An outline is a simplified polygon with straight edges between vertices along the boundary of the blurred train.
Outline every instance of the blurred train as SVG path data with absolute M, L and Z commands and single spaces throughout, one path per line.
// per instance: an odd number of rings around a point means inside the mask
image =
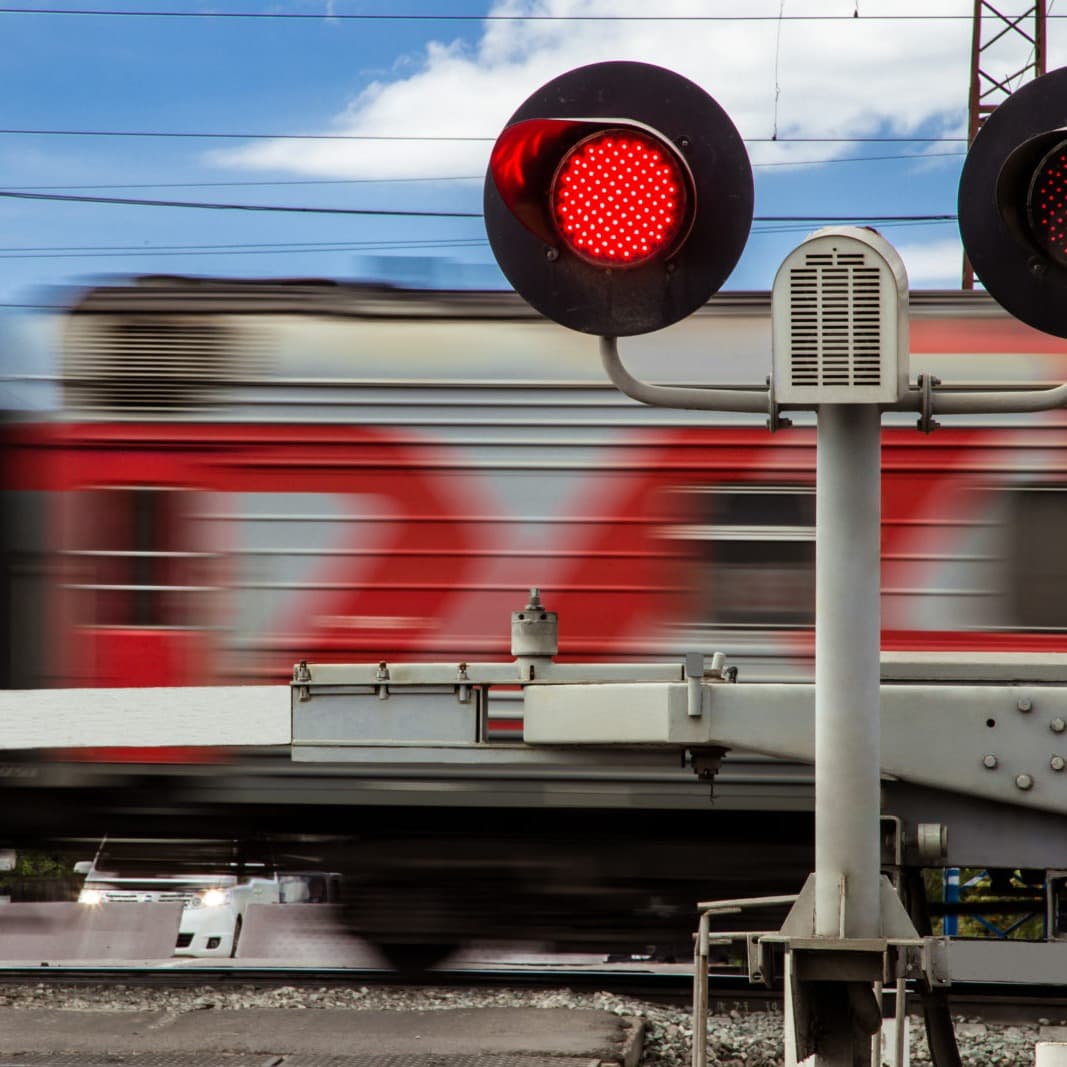
M 294 662 L 508 659 L 508 617 L 535 584 L 561 619 L 561 659 L 675 659 L 688 650 L 723 651 L 744 680 L 809 678 L 813 669 L 815 433 L 810 422 L 772 434 L 755 418 L 642 407 L 615 391 L 602 372 L 594 339 L 549 324 L 511 294 L 409 291 L 334 282 L 143 277 L 86 290 L 65 309 L 6 321 L 2 336 L 7 416 L 0 455 L 2 683 L 6 688 L 233 684 L 288 680 Z M 381 924 L 424 941 L 451 924 L 460 898 L 471 933 L 488 929 L 491 899 L 537 914 L 529 884 L 556 893 L 548 914 L 573 916 L 579 888 L 610 885 L 646 917 L 673 918 L 701 894 L 794 890 L 811 863 L 811 772 L 749 763 L 714 811 L 687 770 L 657 779 L 631 769 L 611 802 L 593 786 L 520 785 L 485 772 L 482 800 L 461 793 L 471 782 L 442 784 L 432 813 L 384 789 L 367 768 L 333 768 L 289 804 L 277 800 L 299 770 L 255 767 L 232 794 L 233 774 L 191 773 L 182 786 L 195 800 L 183 810 L 172 778 L 153 777 L 148 764 L 206 758 L 203 752 L 77 752 L 111 769 L 121 760 L 142 764 L 139 777 L 94 778 L 61 815 L 82 833 L 140 832 L 171 818 L 176 832 L 242 832 L 224 821 L 253 795 L 272 812 L 250 820 L 258 831 L 354 833 L 367 846 L 356 866 L 384 871 L 360 903 L 401 901 Z M 883 647 L 888 650 L 1067 651 L 1067 415 L 962 418 L 925 437 L 908 417 L 886 417 L 883 438 Z M 1067 380 L 1067 344 L 1019 325 L 980 292 L 930 292 L 911 295 L 912 376 L 929 372 L 952 384 Z M 724 293 L 670 331 L 623 342 L 622 357 L 637 376 L 670 383 L 761 385 L 770 369 L 771 321 L 768 294 Z M 31 803 L 12 805 L 0 829 L 9 838 L 31 819 L 33 784 L 58 781 L 56 768 L 38 763 L 24 778 L 7 762 L 3 785 Z M 678 871 L 676 897 L 658 903 L 649 883 Z M 719 857 L 692 862 L 694 838 L 721 849 Z M 606 824 L 602 808 L 627 807 L 626 827 Z M 350 874 L 344 855 L 320 853 L 312 859 Z M 650 853 L 620 860 L 636 834 Z M 475 830 L 456 815 L 481 805 Z
M 641 407 L 615 391 L 600 371 L 595 342 L 544 322 L 510 294 L 414 292 L 311 281 L 269 282 L 150 277 L 88 290 L 64 313 L 39 315 L 7 334 L 8 367 L 19 343 L 32 343 L 55 362 L 7 375 L 8 389 L 51 391 L 34 410 L 13 411 L 4 435 L 6 685 L 13 686 L 211 684 L 286 678 L 294 661 L 507 657 L 506 620 L 531 585 L 540 586 L 562 618 L 561 651 L 569 658 L 663 657 L 698 648 L 723 650 L 748 680 L 809 672 L 813 614 L 814 434 L 802 426 L 770 435 L 755 419 Z M 1067 649 L 1067 467 L 1062 414 L 957 421 L 926 438 L 904 419 L 884 430 L 883 626 L 886 649 Z M 1067 344 L 1020 326 L 980 293 L 914 293 L 911 314 L 912 373 L 931 372 L 949 382 L 1057 380 L 1067 376 Z M 766 295 L 727 293 L 672 330 L 623 344 L 633 371 L 659 381 L 760 383 L 769 369 L 770 319 Z

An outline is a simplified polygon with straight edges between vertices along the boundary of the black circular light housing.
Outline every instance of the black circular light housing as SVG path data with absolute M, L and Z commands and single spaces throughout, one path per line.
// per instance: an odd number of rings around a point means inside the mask
M 964 246 L 976 274 L 990 294 L 1013 316 L 1046 333 L 1067 338 L 1067 210 L 1067 165 L 1061 165 L 1061 157 L 1067 157 L 1067 68 L 1062 68 L 1031 81 L 1013 94 L 988 117 L 969 150 L 960 179 L 958 206 L 960 230 Z
M 621 61 L 594 64 L 567 72 L 536 91 L 515 112 L 496 143 L 484 187 L 485 225 L 495 257 L 512 286 L 537 310 L 569 328 L 602 336 L 626 336 L 658 330 L 691 314 L 724 284 L 744 249 L 754 212 L 752 172 L 743 141 L 726 112 L 699 86 L 674 72 L 649 64 Z M 672 216 L 661 241 L 652 229 L 652 242 L 629 256 L 592 251 L 564 232 L 556 194 L 565 163 L 582 146 L 618 137 L 640 142 L 651 181 L 659 181 L 657 153 L 680 184 L 677 198 L 668 200 L 682 215 Z M 611 200 L 590 201 L 611 210 L 633 207 L 645 213 L 647 196 Z M 591 234 L 620 232 L 591 218 Z M 598 174 L 598 179 L 609 184 L 611 174 Z

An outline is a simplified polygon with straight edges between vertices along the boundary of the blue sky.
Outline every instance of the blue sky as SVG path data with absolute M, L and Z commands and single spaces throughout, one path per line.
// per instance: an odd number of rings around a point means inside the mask
M 733 115 L 755 163 L 757 215 L 923 215 L 953 213 L 963 143 L 966 110 L 972 0 L 657 0 L 338 0 L 28 0 L 13 6 L 121 11 L 127 15 L 0 14 L 0 127 L 6 130 L 262 134 L 258 139 L 0 133 L 0 191 L 373 210 L 478 212 L 490 141 L 513 110 L 541 83 L 575 65 L 603 59 L 638 59 L 673 68 L 699 82 Z M 479 219 L 203 210 L 0 198 L 0 305 L 51 300 L 52 286 L 136 273 L 354 278 L 375 274 L 405 278 L 415 269 L 441 283 L 501 285 Z M 954 223 L 880 227 L 902 251 L 914 287 L 957 286 L 961 257 Z M 758 223 L 727 289 L 767 289 L 779 262 L 816 222 L 786 226 Z M 304 19 L 134 17 L 133 11 L 323 15 Z M 1056 64 L 1060 23 L 1050 19 L 1050 68 Z M 950 15 L 945 19 L 877 19 L 879 15 Z M 366 14 L 426 16 L 419 18 L 341 18 Z M 844 16 L 838 21 L 803 20 L 809 14 Z

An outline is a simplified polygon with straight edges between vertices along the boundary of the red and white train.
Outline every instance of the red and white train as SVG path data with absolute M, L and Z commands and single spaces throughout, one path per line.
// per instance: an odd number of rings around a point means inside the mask
M 509 659 L 507 619 L 535 585 L 559 616 L 561 659 L 678 659 L 685 651 L 724 651 L 744 681 L 808 676 L 813 652 L 814 428 L 803 424 L 772 434 L 757 419 L 642 407 L 616 391 L 603 374 L 595 340 L 546 323 L 511 294 L 414 292 L 312 281 L 270 282 L 158 277 L 93 288 L 66 309 L 1 323 L 9 414 L 2 433 L 2 684 L 10 687 L 171 685 L 287 681 L 294 662 Z M 316 859 L 345 872 L 354 926 L 384 944 L 441 941 L 528 925 L 536 912 L 551 936 L 600 938 L 611 915 L 685 939 L 696 898 L 794 891 L 811 865 L 811 769 L 730 753 L 717 779 L 715 804 L 688 769 L 621 762 L 506 776 L 481 766 L 384 773 L 380 767 L 292 765 L 286 753 L 234 753 L 225 772 L 194 762 L 219 753 L 81 749 L 0 763 L 7 839 L 69 834 L 336 835 L 337 849 Z M 926 437 L 908 416 L 886 416 L 883 437 L 883 645 L 886 650 L 1067 651 L 1067 425 L 1059 411 L 1036 416 L 957 419 Z M 913 293 L 910 324 L 912 369 L 952 384 L 1067 380 L 1067 344 L 1021 326 L 981 293 Z M 622 342 L 626 365 L 646 381 L 760 385 L 770 369 L 771 306 L 767 294 L 723 294 L 671 330 Z M 1058 869 L 1067 834 L 1052 815 L 985 808 L 925 794 L 897 799 L 910 822 L 951 822 L 955 841 L 990 840 L 990 857 L 959 862 Z M 1001 861 L 998 841 L 1019 846 Z
M 413 292 L 312 281 L 272 282 L 162 277 L 92 288 L 64 314 L 38 315 L 8 331 L 10 351 L 25 338 L 54 353 L 54 366 L 8 375 L 9 390 L 52 390 L 50 402 L 12 413 L 4 434 L 7 684 L 77 686 L 202 684 L 283 679 L 296 661 L 507 657 L 507 616 L 534 584 L 562 617 L 561 653 L 570 658 L 664 657 L 695 649 L 724 651 L 746 679 L 793 675 L 810 669 L 813 600 L 814 434 L 802 425 L 772 434 L 755 419 L 641 407 L 615 391 L 600 369 L 595 341 L 544 322 L 510 294 Z M 926 437 L 907 418 L 887 419 L 883 442 L 883 644 L 886 649 L 1067 650 L 1067 452 L 1063 415 L 959 419 Z M 981 293 L 914 293 L 911 306 L 912 375 L 930 371 L 946 383 L 1067 379 L 1067 344 L 1018 324 Z M 721 294 L 695 316 L 663 333 L 623 342 L 623 355 L 637 374 L 656 381 L 761 383 L 770 367 L 770 307 L 765 294 Z

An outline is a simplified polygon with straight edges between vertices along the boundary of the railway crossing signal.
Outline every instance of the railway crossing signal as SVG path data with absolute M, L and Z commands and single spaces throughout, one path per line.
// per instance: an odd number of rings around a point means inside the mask
M 1008 312 L 1030 326 L 1060 337 L 1067 337 L 1067 67 L 1032 80 L 997 107 L 979 131 L 965 161 L 959 188 L 959 224 L 967 255 L 984 287 Z
M 754 210 L 751 167 L 741 138 L 726 112 L 699 86 L 672 71 L 643 63 L 620 61 L 594 64 L 569 71 L 538 89 L 516 110 L 494 146 L 484 187 L 484 212 L 489 241 L 501 269 L 517 291 L 538 311 L 571 329 L 604 336 L 627 336 L 658 330 L 694 312 L 725 282 L 745 246 Z

